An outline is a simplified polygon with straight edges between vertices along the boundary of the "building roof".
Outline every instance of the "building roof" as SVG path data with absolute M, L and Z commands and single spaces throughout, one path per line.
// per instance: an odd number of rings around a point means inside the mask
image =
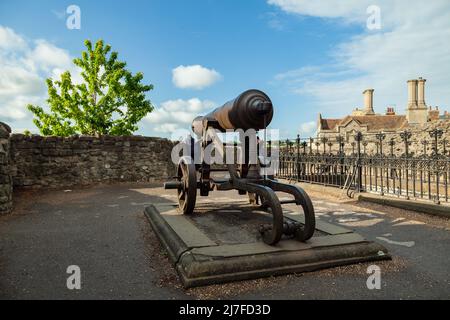
M 338 124 L 344 119 L 321 119 L 321 129 L 326 130 L 334 130 L 337 124 Z
M 403 127 L 407 122 L 406 115 L 369 115 L 367 116 L 347 116 L 342 119 L 321 119 L 321 130 L 331 130 L 335 131 L 338 126 L 344 126 L 353 120 L 357 122 L 360 126 L 367 126 L 367 131 L 394 131 L 399 129 Z

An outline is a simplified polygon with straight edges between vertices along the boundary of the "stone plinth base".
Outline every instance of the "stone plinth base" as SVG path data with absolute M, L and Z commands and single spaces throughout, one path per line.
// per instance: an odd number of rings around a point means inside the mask
M 192 287 L 293 273 L 310 271 L 342 265 L 371 261 L 390 259 L 390 256 L 385 248 L 376 243 L 368 241 L 350 230 L 318 220 L 315 236 L 305 244 L 292 239 L 284 239 L 276 246 L 268 246 L 259 238 L 258 225 L 270 221 L 270 215 L 242 202 L 234 205 L 212 201 L 208 203 L 199 204 L 194 215 L 188 217 L 179 214 L 175 205 L 167 204 L 153 204 L 145 209 L 145 214 L 158 237 L 165 248 L 185 287 Z M 302 222 L 302 215 L 286 214 L 287 218 Z

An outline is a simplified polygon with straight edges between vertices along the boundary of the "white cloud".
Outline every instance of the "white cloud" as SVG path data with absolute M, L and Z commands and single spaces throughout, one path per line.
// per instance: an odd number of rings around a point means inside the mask
M 186 89 L 195 89 L 200 90 L 207 87 L 212 85 L 223 78 L 216 70 L 206 68 L 200 65 L 196 65 L 186 66 L 181 65 L 176 68 L 172 70 L 172 80 L 174 85 L 179 88 Z
M 38 40 L 34 49 L 28 53 L 28 57 L 32 62 L 40 68 L 46 70 L 50 70 L 53 68 L 70 67 L 72 64 L 72 59 L 66 50 L 59 48 L 48 42 L 44 40 Z
M 308 16 L 328 18 L 339 18 L 343 17 L 354 20 L 361 16 L 360 12 L 362 7 L 362 12 L 365 13 L 365 9 L 370 1 L 360 0 L 348 0 L 344 1 L 328 0 L 317 0 L 313 1 L 307 0 L 268 0 L 268 3 L 279 7 L 284 11 Z
M 11 125 L 13 131 L 17 127 L 23 127 L 27 126 L 31 129 L 35 128 L 31 121 L 32 115 L 26 108 L 27 104 L 38 104 L 45 107 L 45 100 L 47 96 L 47 91 L 45 80 L 47 77 L 58 78 L 63 71 L 70 70 L 75 80 L 80 78 L 79 69 L 72 64 L 72 59 L 67 51 L 60 48 L 44 40 L 40 39 L 34 41 L 28 40 L 11 29 L 0 25 L 0 121 L 4 121 Z
M 56 10 L 51 10 L 52 14 L 54 14 L 57 19 L 63 20 L 66 16 L 66 10 L 60 10 L 62 11 Z
M 0 49 L 15 50 L 21 50 L 26 48 L 26 43 L 24 39 L 13 31 L 12 29 L 5 27 L 0 26 Z
M 260 19 L 262 19 L 266 22 L 268 27 L 274 30 L 279 31 L 283 31 L 287 30 L 285 22 L 287 22 L 282 18 L 280 13 L 275 11 L 271 11 L 260 15 Z
M 378 112 L 383 112 L 388 103 L 400 106 L 398 111 L 403 112 L 407 101 L 406 81 L 421 76 L 427 79 L 427 104 L 449 107 L 450 95 L 448 88 L 450 81 L 450 28 L 450 8 L 447 0 L 436 0 L 423 5 L 423 1 L 408 1 L 404 0 L 394 1 L 381 0 L 376 3 L 381 9 L 381 30 L 371 31 L 366 29 L 356 36 L 346 40 L 330 50 L 330 63 L 322 65 L 306 66 L 277 75 L 275 81 L 287 87 L 293 92 L 313 97 L 321 111 L 327 112 L 327 116 L 345 115 L 354 107 L 362 104 L 362 91 L 370 87 L 375 89 L 375 106 Z M 337 20 L 352 24 L 359 23 L 364 29 L 368 16 L 366 9 L 373 1 L 333 1 L 269 0 L 268 2 L 289 13 Z
M 161 106 L 145 117 L 145 121 L 151 125 L 153 131 L 163 133 L 170 133 L 175 131 L 178 129 L 189 129 L 192 121 L 196 117 L 203 114 L 217 106 L 214 102 L 207 100 L 201 100 L 197 98 L 193 98 L 188 100 L 179 99 L 175 100 L 170 100 L 162 103 Z
M 307 137 L 314 136 L 316 132 L 317 126 L 317 122 L 315 121 L 309 121 L 311 122 L 306 122 L 301 124 L 299 130 L 299 134 L 300 134 L 302 138 Z

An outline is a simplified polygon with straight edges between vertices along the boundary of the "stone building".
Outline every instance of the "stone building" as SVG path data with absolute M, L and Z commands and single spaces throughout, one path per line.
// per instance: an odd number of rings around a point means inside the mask
M 433 122 L 449 121 L 450 116 L 446 111 L 442 116 L 438 107 L 432 108 L 427 106 L 425 100 L 425 79 L 420 78 L 407 81 L 408 89 L 408 101 L 405 115 L 397 115 L 393 107 L 388 106 L 384 114 L 376 114 L 373 107 L 374 89 L 368 89 L 363 92 L 364 100 L 364 109 L 356 108 L 351 114 L 339 119 L 334 119 L 324 118 L 319 114 L 317 134 L 319 138 L 326 137 L 333 141 L 338 136 L 342 136 L 347 142 L 351 141 L 355 133 L 359 131 L 366 135 L 369 139 L 377 133 L 383 132 L 387 134 L 394 134 L 407 129 L 422 127 Z

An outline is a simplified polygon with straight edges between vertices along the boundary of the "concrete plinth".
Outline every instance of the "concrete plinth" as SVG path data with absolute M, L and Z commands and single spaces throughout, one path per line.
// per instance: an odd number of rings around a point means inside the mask
M 158 237 L 165 248 L 185 287 L 191 287 L 292 273 L 305 272 L 342 265 L 371 261 L 390 259 L 390 255 L 384 247 L 376 243 L 368 241 L 350 230 L 318 220 L 316 231 L 312 239 L 305 244 L 292 239 L 283 239 L 277 246 L 270 246 L 263 243 L 258 232 L 258 225 L 272 221 L 269 214 L 243 202 L 236 203 L 232 205 L 228 202 L 211 202 L 199 204 L 193 216 L 184 216 L 179 213 L 175 205 L 154 203 L 145 209 L 145 214 Z M 285 210 L 287 219 L 303 222 L 302 215 L 292 210 Z

